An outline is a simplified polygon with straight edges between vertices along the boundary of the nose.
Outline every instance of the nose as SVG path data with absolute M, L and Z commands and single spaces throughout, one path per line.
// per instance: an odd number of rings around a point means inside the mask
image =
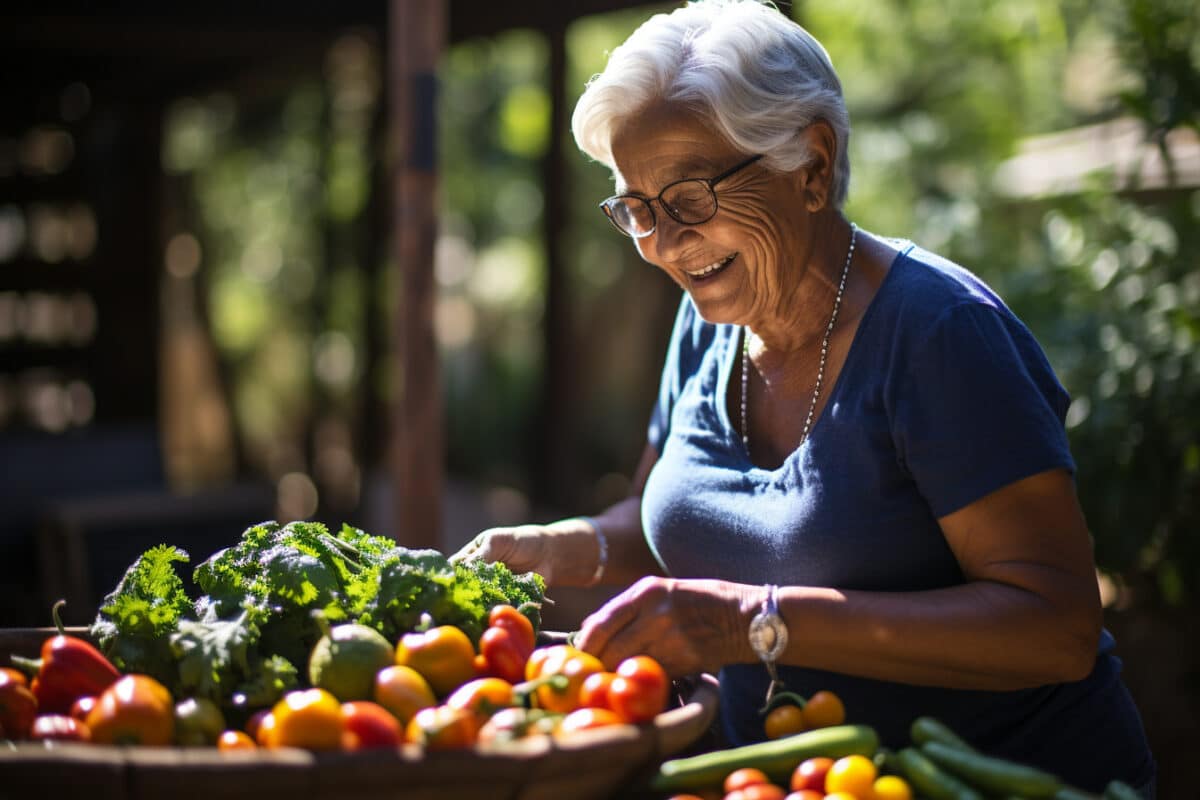
M 652 234 L 638 241 L 638 245 L 645 260 L 659 264 L 667 264 L 676 262 L 692 238 L 700 235 L 695 226 L 685 225 L 679 222 L 659 208 L 655 216 L 656 226 Z

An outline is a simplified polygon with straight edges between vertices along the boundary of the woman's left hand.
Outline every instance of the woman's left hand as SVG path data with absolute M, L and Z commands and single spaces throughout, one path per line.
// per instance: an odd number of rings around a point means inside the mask
M 672 677 L 717 670 L 724 664 L 755 660 L 747 638 L 748 622 L 762 603 L 765 588 L 714 580 L 685 580 L 647 576 L 613 598 L 585 619 L 575 640 L 576 646 L 600 658 L 610 670 L 622 660 L 633 655 L 649 655 L 656 659 Z

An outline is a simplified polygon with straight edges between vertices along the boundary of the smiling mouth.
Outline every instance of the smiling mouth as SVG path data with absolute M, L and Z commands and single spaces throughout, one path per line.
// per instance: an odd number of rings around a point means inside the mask
M 732 262 L 738 254 L 736 252 L 720 260 L 697 270 L 684 270 L 692 279 L 703 279 L 711 277 L 722 270 Z

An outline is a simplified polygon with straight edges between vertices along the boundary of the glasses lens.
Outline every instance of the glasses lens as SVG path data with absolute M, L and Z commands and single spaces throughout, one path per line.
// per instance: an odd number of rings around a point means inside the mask
M 698 180 L 684 180 L 666 187 L 661 196 L 663 209 L 678 221 L 685 224 L 697 224 L 712 219 L 717 209 L 716 197 L 706 181 Z
M 646 235 L 653 230 L 655 223 L 650 206 L 643 199 L 632 197 L 615 197 L 606 202 L 605 206 L 609 213 L 611 219 L 618 228 L 629 235 L 638 238 Z

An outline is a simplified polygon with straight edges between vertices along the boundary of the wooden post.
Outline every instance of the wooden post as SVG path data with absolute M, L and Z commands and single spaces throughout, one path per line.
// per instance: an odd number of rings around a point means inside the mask
M 433 326 L 434 296 L 433 254 L 437 228 L 436 123 L 436 68 L 446 37 L 446 0 L 391 0 L 388 44 L 389 152 L 391 160 L 393 245 L 396 265 L 401 279 L 401 297 L 394 325 L 396 369 L 401 379 L 391 427 L 390 462 L 394 480 L 395 528 L 391 533 L 403 546 L 441 548 L 441 506 L 443 491 L 443 420 L 437 352 Z

